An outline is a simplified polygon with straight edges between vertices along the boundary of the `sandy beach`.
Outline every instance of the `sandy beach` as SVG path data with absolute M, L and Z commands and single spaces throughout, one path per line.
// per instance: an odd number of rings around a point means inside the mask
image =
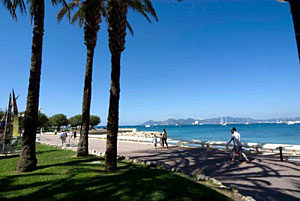
M 249 156 L 253 159 L 251 163 L 239 162 L 231 163 L 229 160 L 229 152 L 215 149 L 209 149 L 173 146 L 169 148 L 156 148 L 148 142 L 129 142 L 118 140 L 118 155 L 126 156 L 135 159 L 154 162 L 162 164 L 166 169 L 179 168 L 184 174 L 191 175 L 196 173 L 206 175 L 217 179 L 227 186 L 235 185 L 243 195 L 251 196 L 257 200 L 285 200 L 294 201 L 299 200 L 300 196 L 300 167 L 300 162 L 294 161 L 280 161 L 278 154 L 273 154 L 263 155 L 261 154 Z M 104 139 L 97 139 L 89 138 L 89 148 L 90 152 L 101 153 L 105 152 L 106 142 Z M 61 145 L 58 136 L 50 135 L 42 135 L 42 143 L 53 145 Z M 78 136 L 75 142 L 72 138 L 71 146 L 75 151 L 78 141 Z

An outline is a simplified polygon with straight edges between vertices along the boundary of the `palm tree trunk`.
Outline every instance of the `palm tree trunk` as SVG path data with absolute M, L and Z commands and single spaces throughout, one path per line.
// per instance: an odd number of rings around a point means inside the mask
M 82 107 L 82 121 L 81 126 L 79 144 L 78 142 L 77 156 L 88 156 L 88 136 L 90 117 L 91 92 L 92 90 L 92 74 L 93 64 L 94 50 L 96 45 L 97 39 L 97 34 L 99 29 L 100 19 L 100 14 L 96 12 L 96 13 L 91 12 L 91 14 L 86 19 L 84 28 L 84 32 L 85 44 L 87 48 L 86 70 L 85 74 L 84 89 Z
M 39 0 L 35 1 L 34 0 L 33 11 L 34 22 L 33 33 L 32 48 L 31 63 L 29 83 L 27 99 L 27 104 L 25 118 L 24 133 L 22 139 L 22 149 L 19 160 L 17 166 L 18 172 L 25 172 L 32 171 L 36 169 L 37 162 L 35 150 L 36 131 L 38 118 L 39 95 L 40 83 L 41 70 L 42 56 L 42 49 L 44 29 L 44 0 Z
M 113 171 L 117 169 L 117 136 L 118 132 L 119 116 L 119 108 L 120 86 L 120 54 L 112 54 L 111 59 L 111 66 L 112 70 L 111 73 L 111 86 L 110 93 L 109 112 L 107 126 L 107 132 L 106 153 L 106 162 L 105 169 L 108 171 Z
M 297 45 L 298 51 L 298 57 L 300 62 L 300 0 L 289 0 L 290 5 L 291 9 L 291 11 L 293 19 L 294 28 L 295 32 Z
M 111 55 L 111 84 L 110 95 L 109 110 L 107 126 L 107 134 L 105 166 L 105 171 L 115 171 L 117 168 L 117 138 L 118 134 L 119 114 L 119 108 L 120 86 L 120 66 L 121 54 L 124 49 L 125 43 L 126 31 L 127 3 L 123 0 L 110 0 L 107 5 L 108 9 L 108 19 L 109 29 L 108 27 L 109 35 L 109 44 Z

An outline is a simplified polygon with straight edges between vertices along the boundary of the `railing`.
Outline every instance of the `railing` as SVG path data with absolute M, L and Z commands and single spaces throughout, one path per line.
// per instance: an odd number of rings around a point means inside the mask
M 17 152 L 21 150 L 22 144 L 22 138 L 20 137 L 10 137 L 12 138 L 1 139 L 0 142 L 0 154 L 9 154 Z
M 260 153 L 263 151 L 268 150 L 272 152 L 279 152 L 281 161 L 283 161 L 283 151 L 287 152 L 291 152 L 295 154 L 300 151 L 300 145 L 279 144 L 277 144 L 257 143 L 243 143 L 243 147 L 249 150 L 252 150 L 258 152 L 256 153 Z M 229 147 L 226 142 L 218 141 L 179 141 L 179 143 L 181 146 L 190 145 L 188 146 L 193 146 L 194 145 L 208 148 L 215 147 L 215 148 L 219 147 L 227 149 L 229 149 Z

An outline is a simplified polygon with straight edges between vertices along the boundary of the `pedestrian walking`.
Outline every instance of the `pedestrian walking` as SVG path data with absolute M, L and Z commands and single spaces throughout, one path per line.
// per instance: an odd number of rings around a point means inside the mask
M 228 145 L 232 140 L 233 142 L 232 157 L 231 161 L 234 162 L 235 160 L 236 155 L 242 155 L 243 157 L 246 161 L 247 162 L 249 162 L 249 160 L 246 155 L 242 150 L 242 146 L 240 134 L 238 133 L 236 128 L 234 128 L 236 127 L 232 128 L 231 133 L 232 135 L 230 141 L 225 145 L 228 146 Z
M 153 142 L 155 149 L 157 146 L 157 137 L 158 136 L 154 135 Z
M 163 140 L 163 144 L 167 144 L 166 145 L 168 149 L 167 137 L 167 134 L 166 129 L 163 129 L 163 134 L 162 132 Z
M 67 134 L 65 131 L 62 131 L 60 135 L 60 139 L 62 143 L 62 147 L 63 147 L 65 143 L 66 146 L 66 142 Z

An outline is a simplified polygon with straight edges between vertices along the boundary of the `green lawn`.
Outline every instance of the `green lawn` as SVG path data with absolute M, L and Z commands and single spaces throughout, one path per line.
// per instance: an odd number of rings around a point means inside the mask
M 225 200 L 230 200 L 219 193 L 200 184 L 198 184 L 178 174 L 155 168 L 123 162 L 118 163 L 119 170 L 114 173 L 108 173 L 104 171 L 104 162 L 103 158 L 94 156 L 83 158 L 75 158 L 75 153 L 71 151 L 62 150 L 58 148 L 37 144 L 38 170 L 30 173 L 18 173 L 14 170 L 19 157 L 0 157 L 0 200 L 26 200 L 30 201 L 43 200 L 80 200 L 84 201 L 91 200 L 126 200 L 131 201 L 136 200 L 140 201 L 147 200 Z

